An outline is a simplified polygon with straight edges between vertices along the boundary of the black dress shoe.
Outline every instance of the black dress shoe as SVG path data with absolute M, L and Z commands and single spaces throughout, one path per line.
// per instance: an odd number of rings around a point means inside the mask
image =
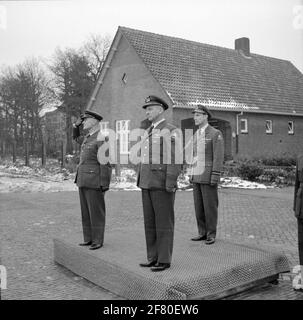
M 206 235 L 202 236 L 200 235 L 198 236 L 190 239 L 193 241 L 199 241 L 206 240 L 207 239 Z
M 157 263 L 155 266 L 151 267 L 151 271 L 155 272 L 162 271 L 168 268 L 170 268 L 170 263 Z
M 207 240 L 206 238 L 205 244 L 209 245 L 215 243 L 215 238 L 208 238 Z
M 81 243 L 80 242 L 79 246 L 88 246 L 92 244 L 92 241 L 89 241 Z
M 93 244 L 88 248 L 91 250 L 95 250 L 100 248 L 104 245 L 100 244 Z
M 157 261 L 150 261 L 152 262 L 142 263 L 138 264 L 142 267 L 152 267 L 156 265 L 157 263 Z

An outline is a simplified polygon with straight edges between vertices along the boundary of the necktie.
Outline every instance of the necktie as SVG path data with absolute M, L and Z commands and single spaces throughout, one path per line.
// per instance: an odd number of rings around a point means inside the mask
M 152 130 L 154 129 L 154 125 L 151 125 L 148 130 L 148 135 L 151 134 Z
M 90 135 L 88 132 L 87 136 L 86 134 L 83 141 L 83 144 L 86 143 L 87 140 Z

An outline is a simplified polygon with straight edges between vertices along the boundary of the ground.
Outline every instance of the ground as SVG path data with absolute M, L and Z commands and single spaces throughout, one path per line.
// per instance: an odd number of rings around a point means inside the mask
M 0 193 L 1 202 L 1 237 L 2 255 L 1 264 L 6 266 L 8 274 L 7 290 L 2 290 L 2 299 L 9 300 L 14 299 L 37 300 L 60 299 L 73 299 L 77 300 L 90 299 L 102 300 L 111 299 L 122 299 L 74 274 L 54 263 L 53 258 L 53 247 L 52 238 L 58 237 L 81 230 L 79 201 L 77 192 L 69 191 L 62 191 L 49 193 L 44 192 L 24 193 L 20 192 Z M 231 239 L 265 245 L 280 250 L 286 254 L 292 267 L 298 264 L 297 241 L 297 228 L 292 209 L 293 188 L 261 190 L 249 190 L 223 189 L 219 190 L 220 204 L 218 230 L 218 237 L 222 239 Z M 141 221 L 143 229 L 141 194 L 137 191 L 120 191 L 109 191 L 106 195 L 107 210 L 106 233 L 114 226 Z M 260 299 L 297 300 L 303 299 L 303 293 L 293 292 L 291 284 L 292 273 L 282 275 L 278 285 L 265 285 L 227 299 L 243 300 Z M 193 236 L 197 233 L 194 215 L 192 191 L 178 191 L 176 197 L 176 226 L 185 225 L 192 230 Z M 138 257 L 138 263 L 146 258 Z
M 31 161 L 31 167 L 25 167 L 21 158 L 14 165 L 9 161 L 0 161 L 0 175 L 1 249 L 1 264 L 7 268 L 8 276 L 7 289 L 2 290 L 1 298 L 7 300 L 18 299 L 122 299 L 87 281 L 54 263 L 53 258 L 53 238 L 67 234 L 81 231 L 80 211 L 77 189 L 73 181 L 75 176 L 63 167 L 63 170 L 57 160 L 48 160 L 46 166 L 42 169 L 38 158 Z M 225 239 L 234 239 L 238 241 L 249 241 L 256 244 L 267 245 L 286 254 L 292 267 L 298 264 L 297 239 L 297 228 L 292 209 L 293 188 L 274 188 L 241 180 L 236 177 L 225 177 L 221 182 L 219 193 L 220 198 L 218 232 L 218 237 Z M 113 176 L 110 191 L 106 195 L 107 212 L 106 233 L 119 224 L 142 222 L 143 229 L 141 195 L 136 185 L 135 171 L 125 170 L 120 178 Z M 303 294 L 292 291 L 291 283 L 292 273 L 281 276 L 279 285 L 265 285 L 227 299 L 303 299 Z M 185 225 L 192 229 L 193 237 L 196 233 L 192 193 L 187 178 L 183 176 L 179 181 L 179 185 L 183 190 L 177 191 L 175 207 L 176 211 L 176 226 Z M 138 262 L 146 258 L 138 257 Z

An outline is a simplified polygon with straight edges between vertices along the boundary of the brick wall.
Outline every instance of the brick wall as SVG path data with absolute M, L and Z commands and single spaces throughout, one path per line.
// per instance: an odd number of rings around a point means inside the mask
M 248 125 L 248 133 L 241 133 L 239 129 L 238 146 L 238 152 L 237 154 L 236 121 L 236 112 L 228 112 L 212 111 L 214 118 L 216 118 L 229 121 L 231 126 L 231 146 L 233 157 L 234 159 L 241 158 L 253 159 L 252 158 L 294 157 L 299 153 L 303 153 L 303 118 L 301 117 L 274 115 L 245 113 L 245 111 L 242 116 L 239 116 L 239 124 L 241 119 L 247 119 Z M 173 122 L 176 126 L 181 127 L 181 120 L 192 117 L 191 109 L 174 109 Z M 265 124 L 266 120 L 272 120 L 273 128 L 273 134 L 266 134 L 265 129 Z M 294 121 L 294 134 L 292 135 L 288 134 L 288 121 Z
M 160 85 L 155 79 L 134 50 L 124 38 L 122 37 L 103 81 L 103 83 L 92 108 L 99 111 L 103 116 L 105 121 L 110 121 L 109 126 L 114 129 L 115 124 L 115 120 L 130 120 L 130 125 L 131 129 L 136 128 L 140 126 L 141 121 L 145 119 L 145 112 L 142 108 L 146 97 L 150 95 L 156 95 L 170 103 L 165 93 Z M 172 119 L 172 115 L 171 110 L 164 113 L 169 121 Z M 125 73 L 127 78 L 125 83 L 121 80 Z
M 248 133 L 239 133 L 239 152 L 238 157 L 244 157 L 248 158 L 259 157 L 266 157 L 270 158 L 275 157 L 282 157 L 286 158 L 290 157 L 294 157 L 299 153 L 303 152 L 303 118 L 301 117 L 261 114 L 246 114 L 242 115 L 240 119 L 246 118 L 248 122 Z M 272 120 L 272 134 L 267 134 L 265 131 L 265 124 L 266 120 Z M 294 121 L 294 134 L 292 135 L 288 134 L 288 121 Z

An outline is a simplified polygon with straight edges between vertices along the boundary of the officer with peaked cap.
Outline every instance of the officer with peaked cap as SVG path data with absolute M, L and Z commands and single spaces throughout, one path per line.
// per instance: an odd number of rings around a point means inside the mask
M 295 182 L 294 195 L 294 207 L 293 207 L 295 215 L 297 219 L 297 223 L 298 229 L 297 234 L 298 244 L 299 260 L 302 277 L 303 275 L 303 153 L 297 157 L 296 170 Z M 298 290 L 303 292 L 303 283 L 301 279 L 301 284 L 299 284 L 293 289 Z
M 147 263 L 140 263 L 140 267 L 150 267 L 152 271 L 162 271 L 170 267 L 172 257 L 174 229 L 174 208 L 175 192 L 177 188 L 177 179 L 181 169 L 181 165 L 175 163 L 175 152 L 176 138 L 173 131 L 177 128 L 166 121 L 163 114 L 168 108 L 168 104 L 161 98 L 154 96 L 147 97 L 143 106 L 145 110 L 147 118 L 152 124 L 147 130 L 141 144 L 141 162 L 139 166 L 137 184 L 142 190 L 142 198 L 147 254 Z M 171 161 L 164 161 L 170 152 Z M 171 151 L 167 146 L 167 141 L 171 141 Z
M 104 240 L 105 218 L 106 210 L 104 196 L 109 187 L 111 175 L 111 165 L 108 163 L 102 163 L 98 157 L 98 150 L 104 142 L 97 139 L 100 129 L 100 123 L 102 116 L 96 112 L 87 110 L 80 117 L 73 126 L 73 137 L 77 142 L 81 144 L 80 161 L 77 169 L 75 181 L 79 189 L 79 193 L 82 219 L 84 242 L 79 244 L 82 246 L 90 246 L 89 249 L 94 250 L 102 247 Z M 83 130 L 88 130 L 88 134 L 84 138 L 80 136 L 80 126 L 83 122 Z
M 212 244 L 215 242 L 217 226 L 218 210 L 218 184 L 220 180 L 220 174 L 222 170 L 224 157 L 224 143 L 222 133 L 218 130 L 208 124 L 209 119 L 213 116 L 206 106 L 202 105 L 198 105 L 193 111 L 195 124 L 199 127 L 193 138 L 193 161 L 190 173 L 190 180 L 193 184 L 193 191 L 195 211 L 198 229 L 198 236 L 190 240 L 197 241 L 206 240 L 206 244 Z

